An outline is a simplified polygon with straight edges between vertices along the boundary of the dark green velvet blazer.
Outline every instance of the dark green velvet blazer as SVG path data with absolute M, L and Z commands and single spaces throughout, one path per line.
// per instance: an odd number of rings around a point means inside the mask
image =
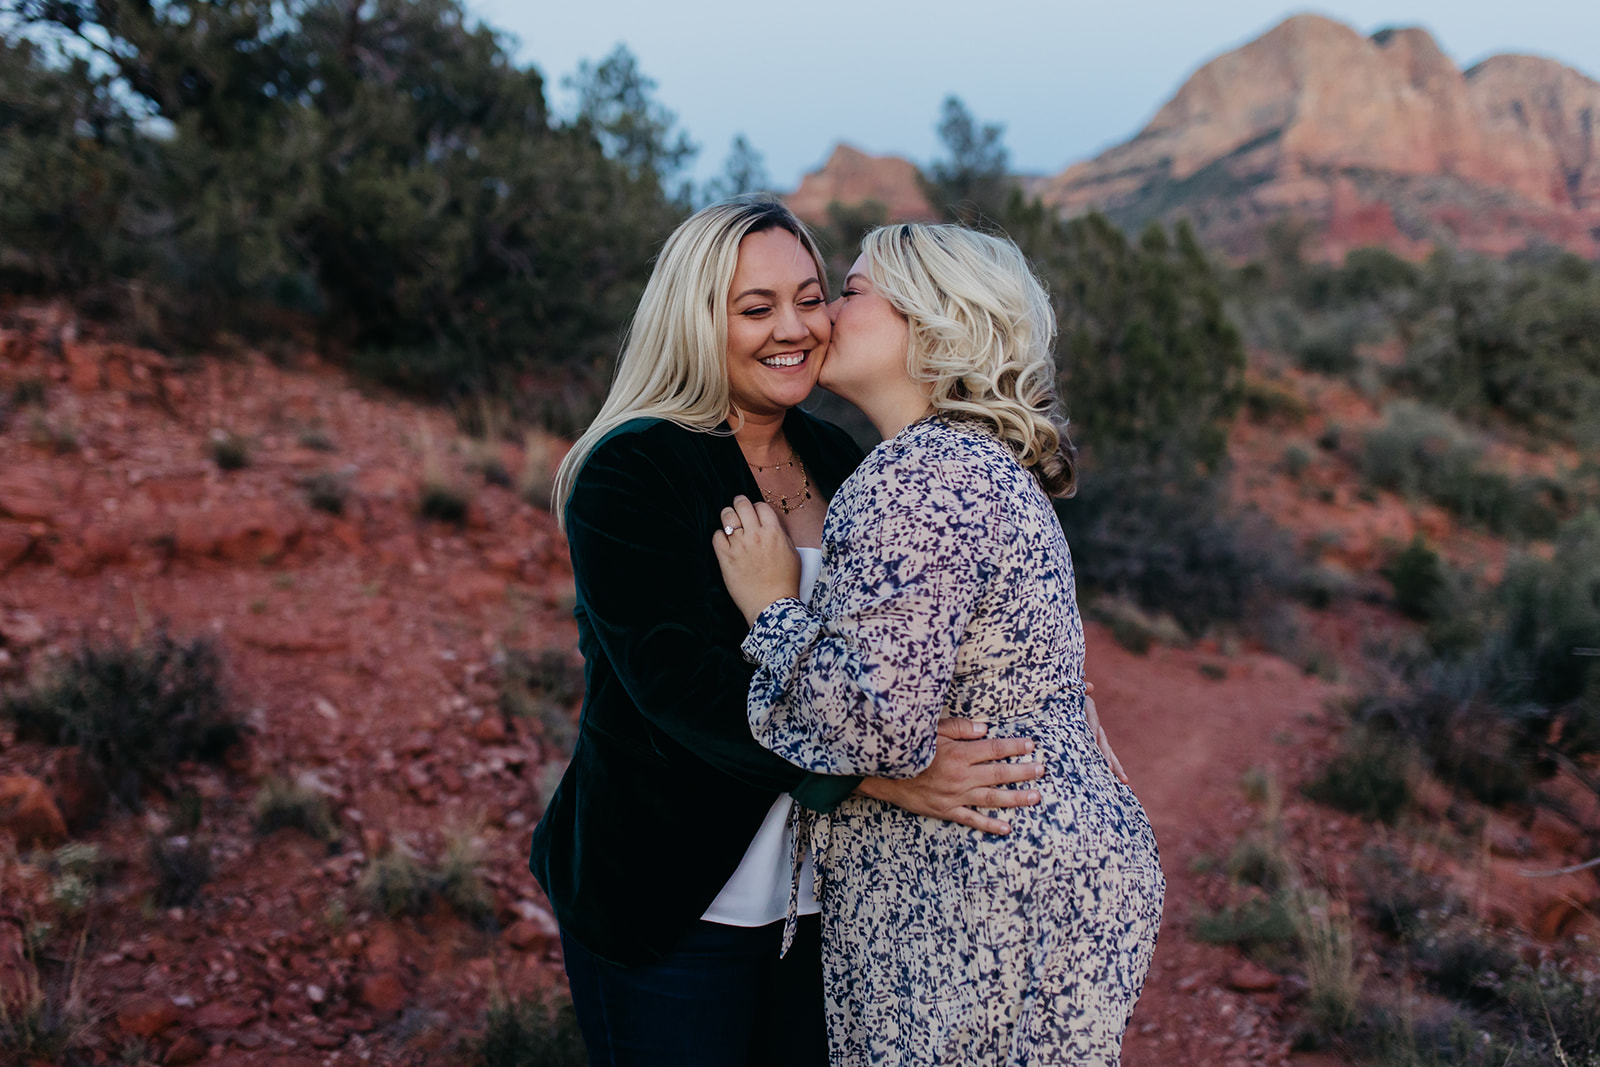
M 738 649 L 749 628 L 725 589 L 711 544 L 721 511 L 739 492 L 759 500 L 759 489 L 734 438 L 692 431 L 660 419 L 631 420 L 603 438 L 583 464 L 564 514 L 576 584 L 579 647 L 585 662 L 585 695 L 573 757 L 533 836 L 530 864 L 566 933 L 603 959 L 632 966 L 661 959 L 699 918 L 735 870 L 774 800 L 785 791 L 813 809 L 830 810 L 856 787 L 859 779 L 810 775 L 758 746 L 747 725 L 747 689 L 754 670 Z M 862 459 L 861 450 L 841 429 L 792 409 L 783 428 L 817 488 L 829 499 Z

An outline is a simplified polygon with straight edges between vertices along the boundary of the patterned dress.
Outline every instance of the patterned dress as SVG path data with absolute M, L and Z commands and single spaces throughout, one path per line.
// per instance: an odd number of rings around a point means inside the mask
M 1084 642 L 1068 548 L 1047 497 L 1001 442 L 975 424 L 934 417 L 913 424 L 875 450 L 833 498 L 825 520 L 823 569 L 809 605 L 781 599 L 760 615 L 743 648 L 759 668 L 750 686 L 749 716 L 761 744 L 803 768 L 824 774 L 909 777 L 928 767 L 934 756 L 938 720 L 952 716 L 985 720 L 991 737 L 1028 736 L 1046 767 L 1040 805 L 1007 812 L 1011 835 L 993 836 L 855 795 L 811 828 L 823 895 L 825 972 L 832 1065 L 1025 1066 L 1118 1064 L 1124 1029 L 1148 970 L 1160 920 L 1164 883 L 1152 829 L 1135 795 L 1114 777 L 1090 734 L 1083 708 Z

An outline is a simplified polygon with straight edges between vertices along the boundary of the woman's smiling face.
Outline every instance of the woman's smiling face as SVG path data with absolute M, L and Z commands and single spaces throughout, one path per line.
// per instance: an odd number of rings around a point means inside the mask
M 907 320 L 874 286 L 867 272 L 866 256 L 857 259 L 846 277 L 841 296 L 828 308 L 833 324 L 832 342 L 822 372 L 820 385 L 859 406 L 862 399 L 874 391 L 910 382 L 907 362 L 910 330 Z
M 776 227 L 747 235 L 740 241 L 738 260 L 728 298 L 727 370 L 732 402 L 742 412 L 763 415 L 780 414 L 804 400 L 815 384 L 831 332 L 824 288 L 816 263 L 797 236 Z

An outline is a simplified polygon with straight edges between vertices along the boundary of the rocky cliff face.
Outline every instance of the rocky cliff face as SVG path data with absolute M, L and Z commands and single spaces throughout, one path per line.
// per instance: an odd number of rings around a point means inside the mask
M 1201 67 L 1136 137 L 1043 183 L 1044 201 L 1072 215 L 1096 207 L 1126 225 L 1188 215 L 1208 241 L 1240 253 L 1254 250 L 1271 219 L 1293 212 L 1320 228 L 1329 255 L 1377 242 L 1414 255 L 1439 241 L 1501 254 L 1535 241 L 1554 242 L 1592 256 L 1600 248 L 1600 84 L 1553 61 L 1527 56 L 1496 56 L 1463 73 L 1421 29 L 1388 30 L 1368 38 L 1330 19 L 1307 15 L 1290 19 L 1256 40 Z
M 856 208 L 873 201 L 883 205 L 888 220 L 901 221 L 934 219 L 936 214 L 922 191 L 915 165 L 907 159 L 891 156 L 872 156 L 850 146 L 840 143 L 822 168 L 806 175 L 798 189 L 785 198 L 791 209 L 808 222 L 827 223 L 829 204 L 836 202 Z

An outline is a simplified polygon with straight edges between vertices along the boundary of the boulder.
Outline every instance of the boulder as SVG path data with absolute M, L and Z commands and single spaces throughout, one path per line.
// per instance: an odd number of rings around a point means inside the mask
M 65 841 L 67 834 L 66 823 L 43 781 L 29 776 L 0 777 L 0 833 L 9 834 L 20 847 L 49 846 Z

